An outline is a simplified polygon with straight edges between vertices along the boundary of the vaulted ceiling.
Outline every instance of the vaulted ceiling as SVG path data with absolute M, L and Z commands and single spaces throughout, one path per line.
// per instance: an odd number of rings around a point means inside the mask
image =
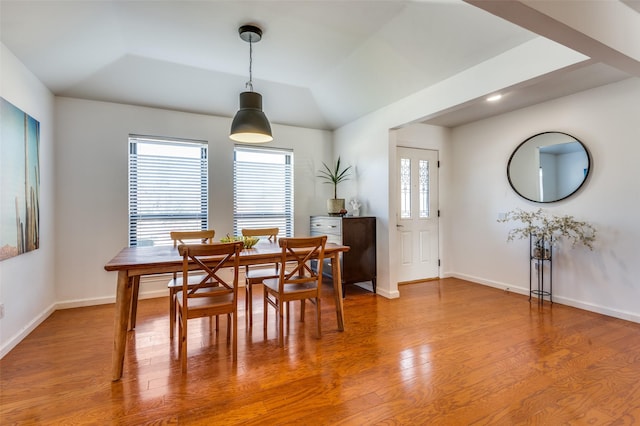
M 467 69 L 541 35 L 561 43 L 588 56 L 603 56 L 576 70 L 520 87 L 520 95 L 501 108 L 508 110 L 635 75 L 640 53 L 626 52 L 611 41 L 600 41 L 600 50 L 588 41 L 595 38 L 590 29 L 580 28 L 554 11 L 549 12 L 529 1 L 406 1 L 398 0 L 200 1 L 0 0 L 0 40 L 26 67 L 56 95 L 146 106 L 231 117 L 238 108 L 238 93 L 244 90 L 249 73 L 249 45 L 238 37 L 238 26 L 249 23 L 258 25 L 264 32 L 262 41 L 253 45 L 253 87 L 264 96 L 264 111 L 273 123 L 331 130 Z M 488 115 L 479 103 L 470 103 L 430 118 L 432 123 L 453 126 Z M 619 29 L 640 22 L 638 0 L 613 1 L 630 21 L 600 22 Z M 624 64 L 621 56 L 630 57 L 630 64 Z

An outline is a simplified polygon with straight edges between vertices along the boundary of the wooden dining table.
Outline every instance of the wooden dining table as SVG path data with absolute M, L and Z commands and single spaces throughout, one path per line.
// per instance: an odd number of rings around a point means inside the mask
M 136 310 L 131 305 L 133 289 L 138 287 L 142 276 L 178 272 L 182 271 L 183 258 L 179 255 L 178 250 L 172 246 L 143 246 L 139 247 L 125 247 L 112 259 L 104 266 L 105 271 L 118 271 L 115 309 L 114 338 L 112 357 L 112 381 L 120 380 L 123 374 L 124 356 L 126 347 L 128 326 L 131 320 L 130 316 Z M 331 258 L 334 294 L 338 331 L 344 331 L 344 320 L 340 260 L 340 254 L 349 250 L 350 247 L 327 242 L 325 249 L 325 258 Z M 261 241 L 252 248 L 243 250 L 240 255 L 240 266 L 273 263 L 281 261 L 281 249 L 277 243 Z

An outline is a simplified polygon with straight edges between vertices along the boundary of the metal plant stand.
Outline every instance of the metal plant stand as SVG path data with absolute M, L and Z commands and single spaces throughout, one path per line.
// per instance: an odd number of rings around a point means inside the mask
M 552 269 L 553 241 L 543 237 L 539 238 L 536 235 L 530 234 L 530 263 L 529 267 L 530 285 L 530 290 L 529 301 L 531 301 L 532 294 L 536 296 L 539 304 L 544 304 L 544 297 L 548 297 L 549 302 L 553 304 L 552 297 Z M 548 266 L 548 289 L 545 288 L 545 261 Z M 536 270 L 536 283 L 534 284 L 532 268 Z

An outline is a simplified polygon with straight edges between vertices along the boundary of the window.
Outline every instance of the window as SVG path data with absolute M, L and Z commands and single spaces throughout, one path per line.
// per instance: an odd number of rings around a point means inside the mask
M 411 218 L 411 160 L 407 158 L 400 158 L 400 195 L 401 199 L 400 203 L 401 207 L 401 218 L 404 219 Z
M 236 146 L 234 152 L 234 234 L 239 236 L 242 228 L 257 227 L 278 227 L 280 231 L 280 236 L 289 237 L 293 236 L 293 153 L 285 150 Z
M 170 230 L 202 230 L 208 228 L 208 166 L 206 142 L 131 136 L 129 140 L 129 246 L 166 245 L 172 244 L 169 235 Z
M 419 216 L 421 219 L 430 217 L 429 182 L 429 161 L 423 160 L 419 160 L 419 201 L 420 203 Z

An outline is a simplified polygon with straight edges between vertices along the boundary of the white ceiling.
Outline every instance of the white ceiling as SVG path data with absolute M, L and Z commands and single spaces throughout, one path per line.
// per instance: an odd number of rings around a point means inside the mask
M 346 0 L 250 1 L 198 1 L 0 0 L 0 41 L 56 95 L 139 105 L 231 117 L 238 108 L 238 97 L 248 79 L 249 45 L 238 37 L 237 28 L 251 22 L 264 30 L 263 40 L 253 46 L 253 87 L 264 97 L 264 110 L 271 122 L 320 129 L 333 129 L 462 71 L 536 37 L 535 33 L 507 21 L 477 6 L 459 1 Z M 593 65 L 511 87 L 520 94 L 490 110 L 475 101 L 426 117 L 431 123 L 452 126 L 628 77 L 628 73 L 593 60 Z M 636 0 L 624 0 L 631 14 L 640 10 Z

